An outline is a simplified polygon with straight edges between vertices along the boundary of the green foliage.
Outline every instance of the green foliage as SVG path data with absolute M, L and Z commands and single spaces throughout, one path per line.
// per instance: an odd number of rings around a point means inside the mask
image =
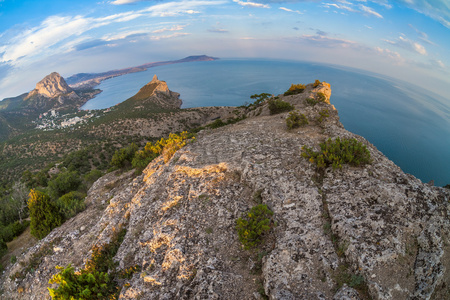
M 326 97 L 324 93 L 320 92 L 319 92 L 316 94 L 318 102 L 324 102 L 326 101 Z
M 50 295 L 53 299 L 87 299 L 115 299 L 113 298 L 109 298 L 110 295 L 115 294 L 117 289 L 107 272 L 100 272 L 95 270 L 91 271 L 83 270 L 79 272 L 74 272 L 74 268 L 70 265 L 65 268 L 58 266 L 55 268 L 61 271 L 56 274 L 50 279 L 49 284 L 58 284 L 58 288 L 48 288 Z
M 329 117 L 329 113 L 328 109 L 323 109 L 323 110 L 319 112 L 318 122 L 321 123 L 327 118 Z
M 110 164 L 115 167 L 120 168 L 125 168 L 131 166 L 134 156 L 138 149 L 138 146 L 133 143 L 126 147 L 116 151 L 112 157 Z
M 257 246 L 261 243 L 263 236 L 270 231 L 271 225 L 271 220 L 273 213 L 265 204 L 260 204 L 255 206 L 241 218 L 237 219 L 236 223 L 237 223 L 236 227 L 238 232 L 239 239 L 244 246 L 245 249 L 249 249 L 253 248 Z
M 0 258 L 6 253 L 8 248 L 7 249 L 7 245 L 6 242 L 2 239 L 0 239 Z
M 321 82 L 320 81 L 316 79 L 313 85 L 313 88 L 315 88 L 321 84 Z
M 255 94 L 250 96 L 251 99 L 255 99 L 255 101 L 247 106 L 247 108 L 254 109 L 255 109 L 260 105 L 267 99 L 270 97 L 271 97 L 271 95 L 267 93 L 263 93 L 259 94 Z
M 304 114 L 300 114 L 296 111 L 291 111 L 288 116 L 286 120 L 286 124 L 289 130 L 307 125 L 309 123 L 305 115 Z
M 54 178 L 48 182 L 48 188 L 49 194 L 54 200 L 70 192 L 78 189 L 82 182 L 79 175 L 76 171 L 66 171 L 60 173 Z
M 312 98 L 308 98 L 310 97 L 306 98 L 306 100 L 305 100 L 307 104 L 311 106 L 315 106 L 319 101 L 315 100 L 317 99 Z
M 59 211 L 65 220 L 69 219 L 85 209 L 84 199 L 86 196 L 85 194 L 77 191 L 72 191 L 62 196 L 56 201 L 56 205 L 59 209 Z
M 99 170 L 97 169 L 92 169 L 89 173 L 85 174 L 83 178 L 87 183 L 92 184 L 104 174 Z
M 15 264 L 17 261 L 17 257 L 14 255 L 12 255 L 10 259 L 10 263 L 13 264 Z
M 31 234 L 36 237 L 40 239 L 44 238 L 52 229 L 61 225 L 63 221 L 63 217 L 61 215 L 57 206 L 51 201 L 49 196 L 42 192 L 35 190 L 31 190 L 28 201 L 28 206 L 30 214 L 31 221 L 30 225 L 31 229 Z
M 306 86 L 303 84 L 292 84 L 290 88 L 284 93 L 284 96 L 293 95 L 295 95 L 301 93 L 305 90 Z
M 311 163 L 315 163 L 320 168 L 325 168 L 331 165 L 334 169 L 341 168 L 344 163 L 354 166 L 360 166 L 371 162 L 370 153 L 365 145 L 353 138 L 351 139 L 340 139 L 338 136 L 334 141 L 330 138 L 325 142 L 320 144 L 321 151 L 315 152 L 312 149 L 305 146 L 302 147 L 302 157 L 308 158 Z
M 225 126 L 227 124 L 220 119 L 218 119 L 216 120 L 210 124 L 209 124 L 206 126 L 212 129 L 214 129 Z
M 30 221 L 26 220 L 24 220 L 21 222 L 18 220 L 12 223 L 11 223 L 6 226 L 0 225 L 0 240 L 3 240 L 4 242 L 8 242 L 12 241 L 15 237 L 20 235 L 30 224 Z
M 282 100 L 276 99 L 271 99 L 268 101 L 268 105 L 270 112 L 271 116 L 272 115 L 280 113 L 289 111 L 294 110 L 294 107 L 289 103 Z
M 126 233 L 126 229 L 122 229 L 116 232 L 111 241 L 111 243 L 99 246 L 95 246 L 92 250 L 92 257 L 86 262 L 86 267 L 79 272 L 74 272 L 74 268 L 69 264 L 66 268 L 58 266 L 59 273 L 55 274 L 49 282 L 49 284 L 58 284 L 58 288 L 48 288 L 52 299 L 117 299 L 120 291 L 120 289 L 116 282 L 116 278 L 121 276 L 123 272 L 118 273 L 115 270 L 117 264 L 113 260 L 123 240 Z M 134 272 L 138 268 L 132 268 L 130 271 L 124 274 L 130 276 L 129 272 Z

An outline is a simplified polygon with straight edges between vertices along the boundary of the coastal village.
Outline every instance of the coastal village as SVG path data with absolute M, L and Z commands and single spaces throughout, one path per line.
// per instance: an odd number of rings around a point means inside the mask
M 68 128 L 76 125 L 80 125 L 86 123 L 102 116 L 111 111 L 111 108 L 100 110 L 78 110 L 78 112 L 74 113 L 61 114 L 58 110 L 51 110 L 47 112 L 40 114 L 38 118 L 32 122 L 36 125 L 35 129 L 41 129 L 45 131 Z

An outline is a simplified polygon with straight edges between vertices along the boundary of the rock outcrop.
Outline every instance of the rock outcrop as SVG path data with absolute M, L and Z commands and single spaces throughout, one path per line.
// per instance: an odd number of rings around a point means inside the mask
M 73 91 L 68 85 L 64 79 L 59 73 L 53 72 L 45 77 L 40 81 L 36 84 L 36 88 L 28 94 L 27 99 L 35 95 L 40 95 L 45 97 L 52 98 L 65 94 L 69 94 Z
M 121 282 L 120 299 L 263 299 L 263 294 L 274 299 L 448 299 L 450 280 L 449 209 L 450 191 L 430 186 L 405 173 L 363 138 L 345 130 L 331 105 L 323 102 L 310 106 L 306 102 L 313 85 L 308 85 L 304 94 L 279 98 L 287 101 L 308 118 L 310 124 L 288 132 L 285 121 L 287 114 L 270 115 L 266 104 L 248 113 L 248 118 L 236 124 L 200 132 L 196 140 L 180 150 L 166 164 L 161 157 L 151 162 L 141 175 L 133 179 L 132 172 L 119 175 L 111 173 L 99 179 L 90 190 L 86 199 L 87 209 L 52 232 L 31 249 L 27 250 L 2 276 L 3 296 L 7 299 L 48 299 L 48 279 L 56 273 L 55 266 L 72 264 L 78 269 L 83 267 L 94 246 L 108 244 L 119 229 L 126 228 L 126 234 L 115 257 L 119 270 L 137 266 L 140 270 Z M 342 169 L 320 171 L 306 159 L 301 157 L 302 146 L 315 148 L 327 138 L 355 138 L 369 148 L 372 163 L 363 167 L 351 167 L 345 164 Z M 236 220 L 257 203 L 264 203 L 273 211 L 276 224 L 259 249 L 252 251 L 243 250 L 236 233 Z M 34 253 L 43 253 L 34 270 L 23 271 L 33 258 Z M 319 89 L 329 93 L 329 86 L 322 84 Z M 320 113 L 329 117 L 320 119 Z

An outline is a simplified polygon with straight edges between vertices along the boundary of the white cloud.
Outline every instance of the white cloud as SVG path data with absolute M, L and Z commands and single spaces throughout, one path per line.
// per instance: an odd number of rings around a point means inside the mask
M 283 7 L 278 8 L 281 10 L 283 10 L 287 12 L 293 12 L 299 14 L 303 14 L 303 13 L 297 10 L 294 10 Z
M 187 26 L 185 25 L 175 25 L 170 28 L 166 28 L 166 27 L 152 31 L 152 33 L 160 33 L 168 31 L 178 31 L 182 30 Z
M 169 35 L 155 36 L 151 36 L 150 39 L 153 40 L 159 40 L 173 38 L 189 35 L 191 34 L 189 33 L 176 33 Z
M 387 58 L 388 58 L 398 65 L 402 64 L 406 61 L 398 52 L 392 51 L 388 49 L 384 49 L 379 47 L 376 47 L 375 50 L 378 54 Z
M 142 1 L 143 0 L 116 0 L 111 2 L 110 3 L 114 5 L 119 5 L 130 4 Z
M 427 52 L 424 46 L 416 42 L 414 42 L 402 36 L 399 36 L 399 38 L 393 41 L 391 40 L 383 40 L 386 42 L 392 45 L 405 49 L 409 51 L 415 52 L 422 55 L 426 56 Z
M 383 16 L 375 11 L 371 8 L 361 4 L 360 3 L 359 7 L 363 12 L 368 14 L 371 15 L 372 15 L 378 18 L 383 18 Z
M 0 64 L 5 63 L 13 65 L 24 63 L 28 60 L 43 54 L 47 56 L 73 49 L 74 43 L 74 39 L 80 39 L 84 40 L 83 36 L 93 29 L 110 25 L 114 23 L 122 23 L 131 21 L 140 17 L 153 17 L 176 16 L 184 14 L 191 14 L 198 13 L 197 9 L 201 7 L 222 4 L 226 1 L 198 1 L 190 1 L 170 2 L 154 5 L 138 11 L 130 11 L 98 18 L 80 16 L 50 16 L 43 21 L 37 26 L 23 30 L 4 42 L 0 49 Z
M 450 28 L 450 1 L 446 0 L 396 0 L 398 1 L 406 5 L 406 6 L 432 18 L 439 22 L 448 28 Z
M 234 0 L 232 1 L 242 6 L 256 7 L 261 8 L 270 8 L 270 6 L 266 4 L 259 3 L 247 1 L 246 2 L 238 0 Z

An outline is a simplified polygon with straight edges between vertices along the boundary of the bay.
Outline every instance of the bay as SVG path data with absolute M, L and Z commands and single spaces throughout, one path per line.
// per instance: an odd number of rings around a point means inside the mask
M 317 79 L 330 83 L 332 91 L 331 101 L 339 112 L 340 119 L 347 130 L 363 136 L 406 172 L 412 174 L 425 182 L 432 180 L 438 185 L 450 184 L 450 115 L 449 100 L 407 83 L 380 75 L 338 66 L 296 61 L 245 59 L 223 59 L 215 61 L 182 63 L 151 68 L 144 72 L 130 74 L 110 79 L 101 83 L 99 87 L 103 92 L 85 104 L 82 109 L 100 109 L 110 107 L 131 97 L 156 74 L 160 80 L 165 80 L 171 90 L 180 93 L 184 108 L 207 106 L 238 106 L 251 101 L 250 95 L 265 92 L 277 95 L 287 90 L 292 83 L 310 83 Z

